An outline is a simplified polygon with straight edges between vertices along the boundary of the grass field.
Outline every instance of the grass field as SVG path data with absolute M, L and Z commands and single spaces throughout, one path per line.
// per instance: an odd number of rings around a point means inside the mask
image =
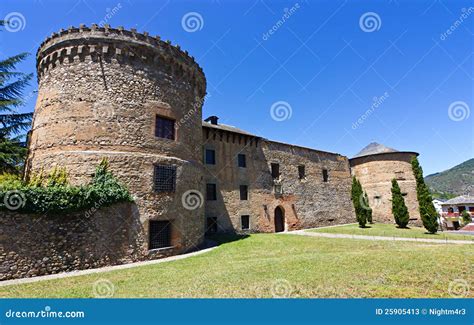
M 431 234 L 427 233 L 425 228 L 415 227 L 411 227 L 407 229 L 403 229 L 399 228 L 395 225 L 377 223 L 379 224 L 373 224 L 367 225 L 367 228 L 361 228 L 356 224 L 352 224 L 340 226 L 308 230 L 312 232 L 337 233 L 341 234 L 362 235 L 373 236 L 396 237 L 439 239 L 443 240 L 447 239 L 452 240 L 467 240 L 474 241 L 474 236 L 470 235 L 455 234 L 442 232 L 439 232 L 435 234 Z
M 449 282 L 456 279 L 472 280 L 473 246 L 398 242 L 372 241 L 349 239 L 335 239 L 308 237 L 284 234 L 256 234 L 246 238 L 225 243 L 212 251 L 182 260 L 97 274 L 38 282 L 28 284 L 0 287 L 0 297 L 94 297 L 94 283 L 100 279 L 110 281 L 108 290 L 113 287 L 113 297 L 325 297 L 450 297 L 448 290 Z M 474 297 L 472 289 L 468 296 Z

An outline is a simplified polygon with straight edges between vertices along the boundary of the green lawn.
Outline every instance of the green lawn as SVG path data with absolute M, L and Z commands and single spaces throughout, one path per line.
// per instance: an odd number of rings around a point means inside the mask
M 94 282 L 102 278 L 112 282 L 115 289 L 113 297 L 270 297 L 274 296 L 301 297 L 450 297 L 448 291 L 449 281 L 456 279 L 465 279 L 472 284 L 473 245 L 455 245 L 357 240 L 353 239 L 336 239 L 309 237 L 285 234 L 256 234 L 243 239 L 226 243 L 207 253 L 182 260 L 97 274 L 38 282 L 29 284 L 0 287 L 0 297 L 94 297 L 93 290 Z M 474 297 L 474 290 L 470 290 L 469 297 Z
M 314 229 L 308 231 L 315 232 L 333 233 L 346 234 L 375 236 L 394 237 L 425 238 L 432 239 L 439 239 L 443 240 L 447 239 L 454 240 L 467 240 L 474 241 L 474 236 L 441 232 L 434 234 L 427 233 L 425 228 L 415 227 L 411 227 L 407 229 L 402 229 L 393 224 L 382 224 L 379 223 L 368 225 L 368 228 L 361 228 L 356 224 L 352 224 L 333 227 Z

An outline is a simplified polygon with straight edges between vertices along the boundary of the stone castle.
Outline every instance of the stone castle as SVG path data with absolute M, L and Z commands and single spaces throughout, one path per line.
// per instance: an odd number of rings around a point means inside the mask
M 29 145 L 26 174 L 57 165 L 66 167 L 73 185 L 87 182 L 102 158 L 108 158 L 113 173 L 125 184 L 136 199 L 135 216 L 139 226 L 134 235 L 141 238 L 142 251 L 174 254 L 191 249 L 202 242 L 206 233 L 221 232 L 277 232 L 356 222 L 351 198 L 351 175 L 357 176 L 368 194 L 375 221 L 393 223 L 391 212 L 391 178 L 398 178 L 413 222 L 419 221 L 415 182 L 409 159 L 418 153 L 397 151 L 374 143 L 352 159 L 338 154 L 272 141 L 231 126 L 220 124 L 215 116 L 202 121 L 202 107 L 206 93 L 206 80 L 202 69 L 188 53 L 170 43 L 145 33 L 117 28 L 82 25 L 55 33 L 42 43 L 37 53 L 37 69 L 39 90 Z

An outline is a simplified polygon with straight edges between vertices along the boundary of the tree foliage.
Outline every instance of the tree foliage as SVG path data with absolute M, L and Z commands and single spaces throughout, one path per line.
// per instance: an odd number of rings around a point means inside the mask
M 413 157 L 411 161 L 413 172 L 416 180 L 417 196 L 418 201 L 419 205 L 419 212 L 424 226 L 429 233 L 436 233 L 438 229 L 438 214 L 434 206 L 432 201 L 432 197 L 428 187 L 425 183 L 423 176 L 423 172 L 422 168 L 419 163 L 417 157 Z
M 366 227 L 366 223 L 372 221 L 372 210 L 369 206 L 368 199 L 367 195 L 364 192 L 360 182 L 359 182 L 355 176 L 353 178 L 352 184 L 351 197 L 355 211 L 357 220 L 358 224 L 359 222 L 359 227 L 364 228 Z
M 401 228 L 406 228 L 408 224 L 409 220 L 409 213 L 402 194 L 400 188 L 396 179 L 392 179 L 392 186 L 391 190 L 392 194 L 392 213 L 394 217 L 396 224 Z
M 34 74 L 27 74 L 16 71 L 16 65 L 26 59 L 29 53 L 21 53 L 0 61 L 0 173 L 10 173 L 17 172 L 22 164 L 27 152 L 22 133 L 29 129 L 31 123 L 32 113 L 18 113 L 17 110 L 23 103 L 23 92 Z M 6 22 L 0 20 L 0 26 L 4 26 Z

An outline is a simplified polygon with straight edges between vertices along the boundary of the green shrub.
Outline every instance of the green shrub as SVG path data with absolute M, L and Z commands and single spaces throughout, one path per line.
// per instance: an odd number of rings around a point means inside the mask
M 120 202 L 132 202 L 133 200 L 127 189 L 121 184 L 117 180 L 108 169 L 108 162 L 104 158 L 97 168 L 91 183 L 83 186 L 73 186 L 68 183 L 66 170 L 63 168 L 54 168 L 46 178 L 42 170 L 37 174 L 32 176 L 29 182 L 13 181 L 4 182 L 0 183 L 0 198 L 4 198 L 0 203 L 0 210 L 13 210 L 23 213 L 52 214 L 84 210 L 94 207 L 96 208 L 109 205 Z M 8 199 L 13 201 L 9 203 Z
M 359 224 L 359 227 L 364 228 L 366 227 L 367 219 L 367 212 L 363 205 L 364 205 L 364 195 L 362 187 L 360 183 L 356 178 L 354 175 L 352 183 L 351 197 L 355 211 L 356 217 Z
M 468 224 L 472 222 L 472 219 L 470 213 L 466 210 L 465 210 L 461 213 L 462 219 L 463 217 L 463 222 L 464 224 Z
M 419 205 L 419 212 L 424 226 L 429 233 L 436 233 L 438 229 L 438 214 L 432 202 L 432 197 L 430 191 L 428 187 L 424 181 L 422 168 L 416 156 L 411 159 L 412 168 L 416 181 L 417 194 L 417 198 Z
M 407 208 L 402 194 L 400 188 L 396 179 L 392 179 L 392 186 L 391 190 L 392 194 L 392 213 L 395 219 L 396 224 L 401 228 L 406 228 L 408 224 L 409 220 L 409 213 Z

